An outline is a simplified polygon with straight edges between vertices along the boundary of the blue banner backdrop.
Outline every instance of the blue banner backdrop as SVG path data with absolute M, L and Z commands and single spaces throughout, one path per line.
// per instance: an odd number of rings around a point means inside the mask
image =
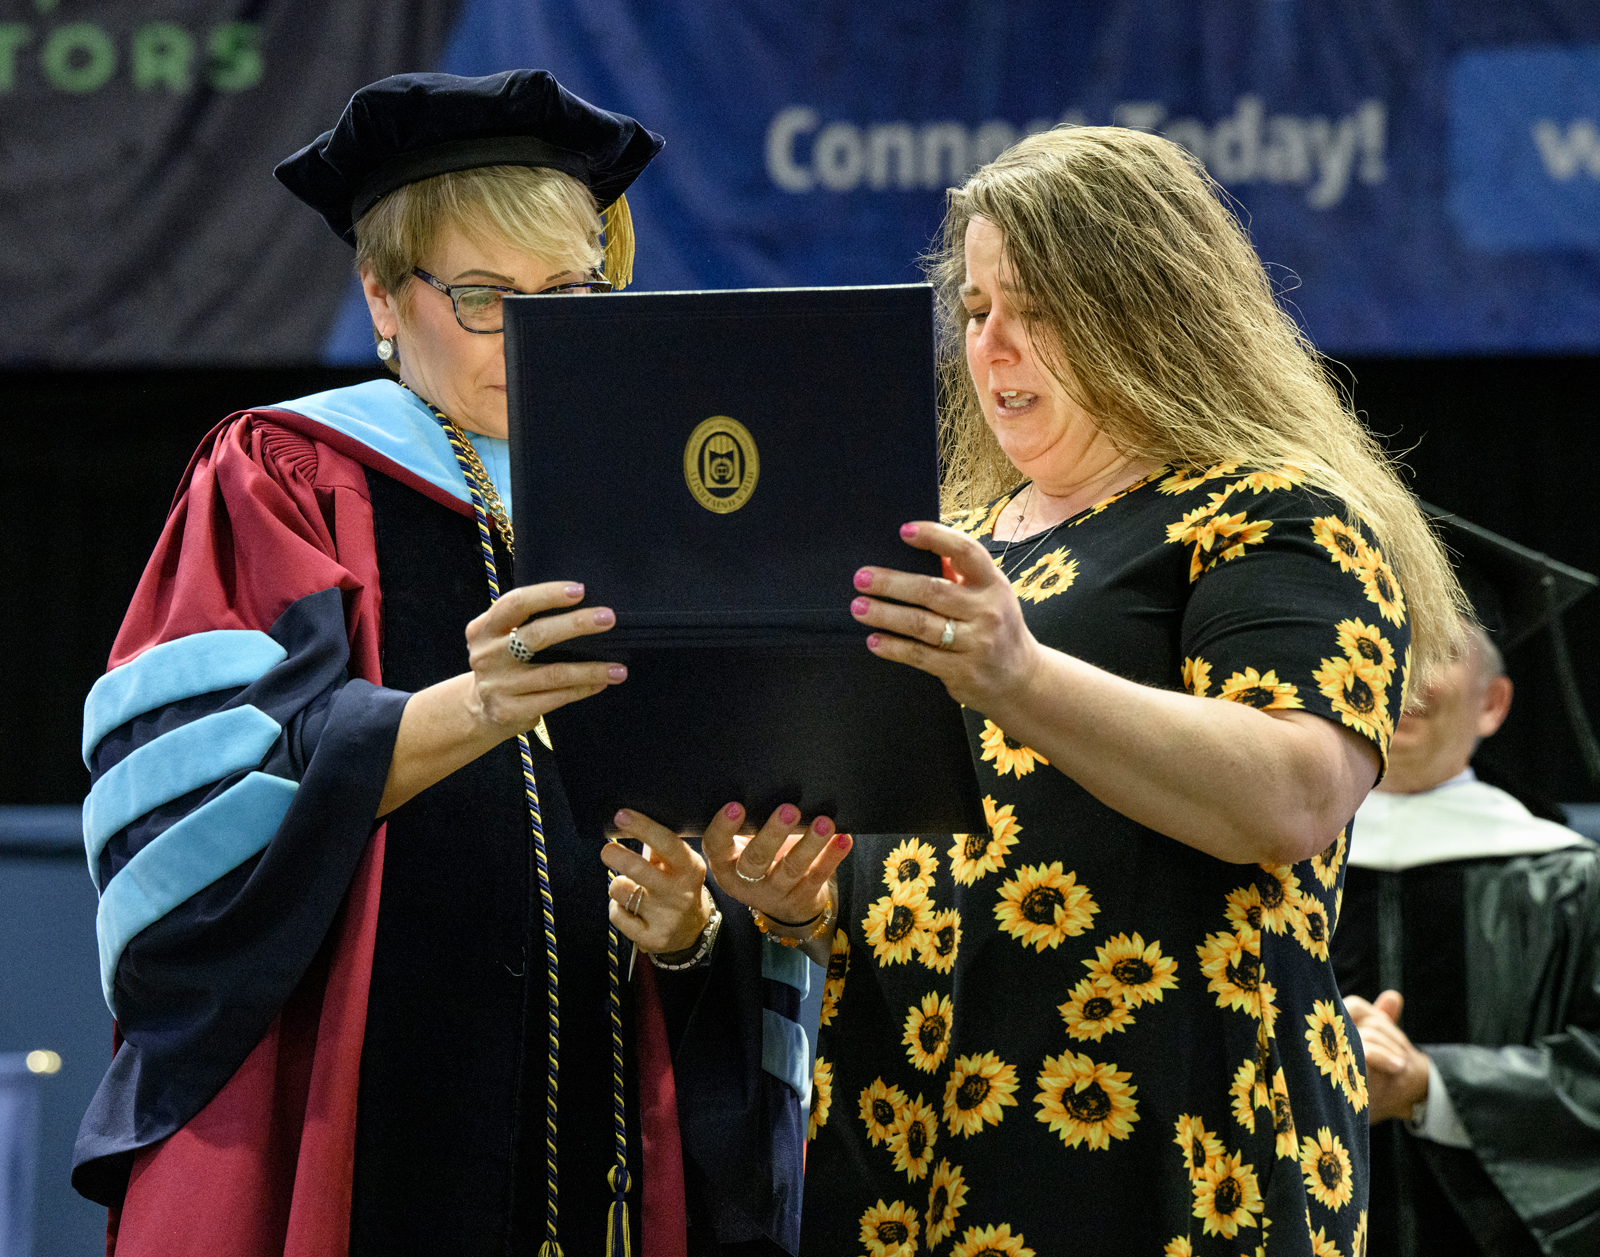
M 941 218 L 943 190 L 1027 132 L 1063 122 L 1147 127 L 1190 147 L 1244 209 L 1255 241 L 1315 342 L 1336 355 L 1587 352 L 1600 349 L 1600 9 L 1582 0 L 1355 0 L 1337 5 L 1283 0 L 1217 5 L 1195 0 L 993 0 L 811 5 L 725 0 L 643 4 L 614 0 L 467 0 L 443 68 L 479 74 L 518 64 L 545 65 L 584 97 L 636 116 L 667 136 L 668 147 L 631 198 L 640 227 L 640 285 L 659 289 L 912 280 Z M 369 359 L 365 312 L 350 307 L 329 345 L 332 360 Z
M 0 363 L 372 362 L 370 330 L 336 242 L 267 176 L 272 163 L 330 124 L 353 84 L 394 70 L 438 68 L 469 75 L 539 65 L 593 103 L 635 115 L 669 142 L 631 198 L 640 232 L 639 287 L 661 289 L 908 281 L 938 227 L 945 189 L 1029 131 L 1062 123 L 1133 125 L 1159 131 L 1195 151 L 1243 208 L 1256 243 L 1315 342 L 1333 354 L 1551 353 L 1600 351 L 1600 7 L 1586 0 L 986 0 L 821 0 L 805 6 L 766 0 L 168 0 L 163 10 L 108 0 L 0 0 L 0 204 L 11 223 L 0 278 Z

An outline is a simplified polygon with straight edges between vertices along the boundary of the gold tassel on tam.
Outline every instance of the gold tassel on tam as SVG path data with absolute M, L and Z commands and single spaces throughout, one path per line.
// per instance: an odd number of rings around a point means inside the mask
M 603 212 L 602 219 L 604 232 L 603 269 L 614 290 L 622 290 L 632 281 L 635 240 L 631 215 L 625 195 L 620 197 Z
M 608 1182 L 616 1196 L 609 1208 L 607 1235 L 606 1257 L 630 1257 L 631 1244 L 626 1196 L 629 1185 L 629 1176 L 625 1166 L 615 1166 L 608 1174 Z

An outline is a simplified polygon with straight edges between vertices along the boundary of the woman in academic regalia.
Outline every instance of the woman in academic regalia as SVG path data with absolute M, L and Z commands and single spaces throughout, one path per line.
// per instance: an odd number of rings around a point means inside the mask
M 575 833 L 541 717 L 626 679 L 626 668 L 605 662 L 542 665 L 541 648 L 612 625 L 572 581 L 509 589 L 513 541 L 501 304 L 508 292 L 590 294 L 622 286 L 631 275 L 632 231 L 623 193 L 663 144 L 632 119 L 590 107 L 538 70 L 477 79 L 405 74 L 358 91 L 335 128 L 280 165 L 277 177 L 353 245 L 381 356 L 397 376 L 233 415 L 197 451 L 86 714 L 84 752 L 95 782 L 84 812 L 105 986 L 121 1045 L 79 1134 L 73 1182 L 108 1207 L 118 1254 L 624 1253 L 747 1252 L 795 1246 L 799 1116 L 794 1094 L 761 1073 L 762 986 L 759 941 L 746 916 L 723 932 L 700 857 L 680 840 L 655 833 L 648 854 Z M 674 1087 L 674 1046 L 716 1050 L 720 1071 L 692 1070 L 696 1086 Z M 730 1150 L 758 1172 L 738 1184 L 720 1184 L 714 1163 Z M 630 944 L 653 956 L 629 977 Z M 617 817 L 624 839 L 642 818 Z

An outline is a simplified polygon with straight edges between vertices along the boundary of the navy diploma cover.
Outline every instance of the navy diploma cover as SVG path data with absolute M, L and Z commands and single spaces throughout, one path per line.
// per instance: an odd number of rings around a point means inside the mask
M 515 580 L 582 579 L 588 604 L 615 608 L 616 628 L 548 653 L 555 658 L 619 659 L 631 669 L 626 683 L 551 714 L 547 721 L 568 793 L 583 826 L 626 806 L 685 832 L 699 832 L 722 803 L 739 799 L 757 819 L 785 800 L 860 833 L 981 831 L 984 822 L 959 707 L 934 677 L 872 656 L 849 609 L 854 570 L 868 564 L 939 574 L 938 558 L 901 543 L 897 527 L 907 520 L 939 518 L 931 288 L 923 284 L 875 288 L 794 289 L 511 298 L 506 303 L 506 342 L 514 507 L 519 521 Z

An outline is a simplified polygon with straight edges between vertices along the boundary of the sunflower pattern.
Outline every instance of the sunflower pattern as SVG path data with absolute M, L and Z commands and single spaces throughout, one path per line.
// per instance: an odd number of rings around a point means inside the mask
M 908 1011 L 902 1040 L 906 1048 L 912 1066 L 920 1071 L 930 1073 L 937 1071 L 943 1062 L 949 1046 L 953 1008 L 950 996 L 930 993 L 923 997 L 921 1003 Z
M 1249 667 L 1240 672 L 1236 672 L 1222 685 L 1216 697 L 1266 711 L 1304 708 L 1298 696 L 1298 687 L 1278 679 L 1274 670 L 1269 669 L 1260 675 L 1255 668 Z
M 868 1137 L 873 1145 L 882 1144 L 899 1124 L 901 1116 L 907 1105 L 907 1098 L 899 1086 L 888 1086 L 880 1076 L 860 1094 L 860 1116 Z
M 1097 945 L 1093 959 L 1082 960 L 1095 986 L 1134 1008 L 1147 1002 L 1161 1001 L 1164 991 L 1177 986 L 1176 961 L 1162 954 L 1159 940 L 1146 944 L 1139 932 L 1132 935 L 1118 934 Z
M 1098 907 L 1087 888 L 1078 884 L 1074 872 L 1064 870 L 1060 861 L 1048 865 L 1024 866 L 1000 887 L 1000 901 L 993 910 L 1002 930 L 1039 951 L 1057 947 L 1066 939 L 1082 934 L 1090 925 Z
M 832 1066 L 818 1055 L 814 1068 L 812 1093 L 809 1114 L 807 1140 L 814 1140 L 828 1119 L 832 1100 Z
M 820 1026 L 830 1025 L 837 1014 L 839 1001 L 842 997 L 849 966 L 850 952 L 849 933 L 844 929 L 838 929 L 832 941 L 825 977 L 824 990 L 820 1016 Z
M 1268 520 L 1251 521 L 1245 511 L 1224 515 L 1220 509 L 1226 494 L 1212 494 L 1212 501 L 1189 512 L 1179 522 L 1167 526 L 1168 543 L 1193 544 L 1189 573 L 1191 583 L 1219 563 L 1242 556 L 1248 546 L 1262 544 L 1274 521 Z
M 992 796 L 986 796 L 983 801 L 986 821 L 989 827 L 989 834 L 955 834 L 949 852 L 952 873 L 957 883 L 970 886 L 989 873 L 1002 869 L 1011 850 L 1017 843 L 1022 828 L 1014 813 L 1014 804 L 997 806 Z
M 898 1200 L 888 1205 L 881 1199 L 861 1216 L 859 1242 L 871 1257 L 913 1257 L 917 1251 L 917 1237 L 920 1224 L 915 1209 Z
M 967 1189 L 959 1166 L 952 1167 L 947 1159 L 941 1159 L 932 1172 L 924 1233 L 926 1245 L 931 1251 L 953 1232 L 967 1195 Z
M 884 1142 L 893 1157 L 893 1169 L 905 1173 L 912 1182 L 924 1178 L 928 1173 L 938 1135 L 938 1114 L 920 1095 L 904 1107 L 896 1124 Z
M 954 968 L 958 954 L 961 937 L 961 920 L 959 911 L 953 907 L 936 911 L 928 927 L 919 938 L 917 946 L 917 958 L 921 964 L 939 973 L 950 973 Z
M 1325 1126 L 1320 1129 L 1315 1138 L 1308 1136 L 1302 1142 L 1300 1163 L 1306 1187 L 1312 1198 L 1329 1210 L 1339 1211 L 1352 1199 L 1353 1179 L 1351 1158 L 1342 1141 Z
M 981 762 L 993 762 L 995 770 L 1002 777 L 1012 772 L 1019 779 L 1034 771 L 1036 764 L 1049 765 L 1047 759 L 1030 748 L 1011 743 L 1001 729 L 991 721 L 985 719 L 981 741 L 982 749 Z
M 924 888 L 919 885 L 899 885 L 871 905 L 862 923 L 865 937 L 879 964 L 907 963 L 915 953 L 921 935 L 931 923 L 932 911 Z
M 1332 890 L 1339 877 L 1347 847 L 1348 828 L 1341 829 L 1335 840 L 1323 851 L 1312 857 L 1309 863 L 1316 880 L 1326 890 Z
M 1078 984 L 1071 996 L 1058 1010 L 1066 1024 L 1068 1036 L 1076 1040 L 1092 1040 L 1097 1042 L 1107 1033 L 1124 1029 L 1135 1020 L 1128 1006 L 1118 993 L 1105 990 L 1097 986 L 1088 978 Z
M 1252 1165 L 1242 1164 L 1242 1151 L 1216 1157 L 1198 1172 L 1192 1185 L 1194 1199 L 1193 1215 L 1201 1220 L 1205 1235 L 1218 1234 L 1232 1240 L 1242 1227 L 1257 1227 L 1256 1215 L 1265 1209 Z
M 891 892 L 898 888 L 921 891 L 925 895 L 931 888 L 939 860 L 930 844 L 917 838 L 910 838 L 897 845 L 883 861 L 884 880 Z
M 1039 1109 L 1037 1117 L 1059 1135 L 1068 1147 L 1109 1148 L 1111 1139 L 1126 1140 L 1139 1116 L 1134 1095 L 1138 1086 L 1129 1086 L 1130 1071 L 1118 1071 L 1114 1065 L 1093 1062 L 1087 1055 L 1069 1051 L 1058 1057 L 1047 1057 L 1037 1081 L 1040 1089 L 1035 1099 Z
M 1230 1090 L 1233 1117 L 1237 1123 L 1253 1134 L 1256 1129 L 1255 1110 L 1269 1108 L 1269 1095 L 1266 1085 L 1259 1072 L 1257 1062 L 1253 1059 L 1246 1059 L 1236 1071 Z
M 1009 1222 L 980 1228 L 974 1226 L 967 1229 L 962 1239 L 952 1251 L 952 1257 L 1036 1257 L 1035 1250 L 1027 1246 L 1021 1233 L 1014 1233 Z
M 1225 1152 L 1220 1138 L 1206 1131 L 1202 1118 L 1188 1114 L 1181 1114 L 1175 1124 L 1176 1133 L 1173 1142 L 1182 1150 L 1184 1167 L 1191 1183 L 1197 1178 L 1201 1170 Z
M 982 1130 L 985 1124 L 998 1125 L 1004 1116 L 1003 1107 L 1017 1105 L 1012 1095 L 1018 1087 L 1015 1068 L 999 1059 L 992 1051 L 979 1055 L 962 1057 L 956 1062 L 947 1082 L 944 1100 L 944 1117 L 951 1133 L 970 1136 Z
M 813 1102 L 801 1254 L 933 1252 L 938 1257 L 1058 1257 L 1093 1237 L 1107 1251 L 1213 1257 L 1274 1252 L 1365 1257 L 1367 1085 L 1326 953 L 1341 901 L 1350 829 L 1329 836 L 1322 851 L 1293 865 L 1231 864 L 1200 855 L 1113 812 L 981 712 L 965 712 L 973 758 L 984 787 L 984 833 L 863 836 L 840 870 L 841 926 L 830 953 Z M 1378 537 L 1295 468 L 1228 465 L 1165 470 L 1019 548 L 992 536 L 1009 496 L 951 522 L 982 542 L 1019 595 L 1026 624 L 1041 642 L 1144 685 L 1278 711 L 1308 711 L 1367 738 L 1383 756 L 1405 686 L 1410 655 L 1404 599 Z M 1137 1208 L 1109 1199 L 1093 1183 L 1137 1183 Z M 1019 1173 L 1031 1181 L 1084 1183 L 1083 1191 L 1017 1191 Z
M 1061 548 L 1045 554 L 1029 565 L 1012 583 L 1012 589 L 1021 601 L 1037 603 L 1067 590 L 1075 581 L 1078 567 L 1077 562 L 1067 557 L 1070 551 Z

